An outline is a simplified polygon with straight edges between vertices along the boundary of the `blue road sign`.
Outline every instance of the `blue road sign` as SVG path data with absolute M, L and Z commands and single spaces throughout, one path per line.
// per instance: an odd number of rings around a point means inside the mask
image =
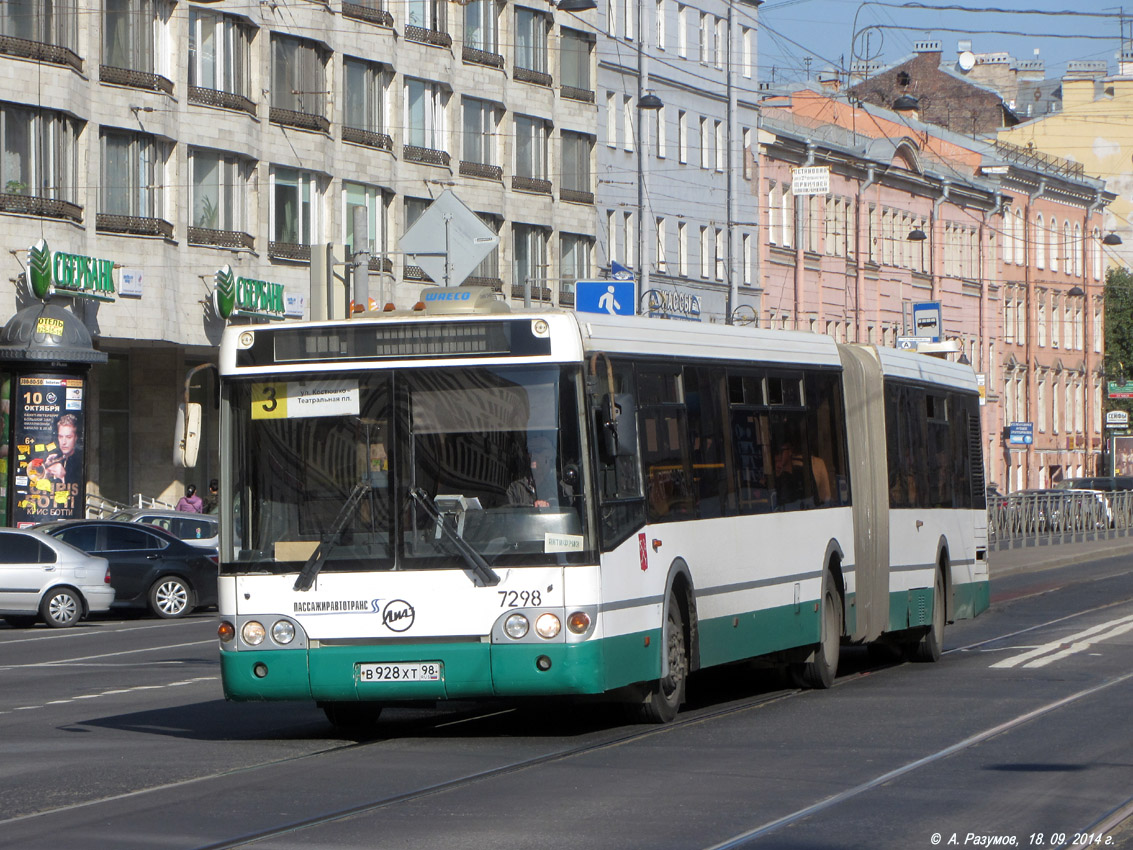
M 576 303 L 575 308 L 577 312 L 606 313 L 612 315 L 634 315 L 636 302 L 634 281 L 604 280 L 577 281 L 575 285 Z
M 942 328 L 942 315 L 940 302 L 921 302 L 912 304 L 913 330 L 913 336 L 928 337 L 932 343 L 941 342 Z

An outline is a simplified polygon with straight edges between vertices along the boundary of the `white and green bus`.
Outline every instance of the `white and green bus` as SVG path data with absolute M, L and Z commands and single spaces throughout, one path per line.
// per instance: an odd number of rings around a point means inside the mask
M 386 704 L 468 698 L 597 695 L 624 701 L 649 722 L 671 721 L 684 701 L 689 673 L 757 656 L 788 667 L 801 685 L 826 688 L 833 682 L 841 645 L 886 641 L 925 661 L 939 659 L 945 622 L 976 615 L 989 605 L 986 524 L 977 387 L 972 369 L 927 356 L 835 341 L 815 334 L 554 311 L 511 312 L 488 291 L 461 287 L 425 290 L 419 311 L 369 315 L 343 322 L 240 326 L 226 330 L 220 351 L 221 429 L 220 654 L 225 695 L 231 700 L 314 700 L 337 725 L 371 722 Z

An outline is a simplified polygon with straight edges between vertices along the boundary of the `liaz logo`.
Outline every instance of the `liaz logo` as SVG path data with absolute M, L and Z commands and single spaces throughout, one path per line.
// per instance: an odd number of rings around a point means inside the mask
M 405 632 L 412 626 L 415 619 L 415 612 L 413 607 L 407 602 L 403 600 L 391 600 L 384 608 L 382 614 L 382 624 L 394 632 Z

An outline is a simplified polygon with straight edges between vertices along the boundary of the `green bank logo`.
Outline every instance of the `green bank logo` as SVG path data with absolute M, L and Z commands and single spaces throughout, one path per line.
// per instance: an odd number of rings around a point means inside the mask
M 230 266 L 226 265 L 215 272 L 213 297 L 215 311 L 222 318 L 227 319 L 232 316 L 235 308 L 235 299 L 236 291 L 235 278 Z
M 215 284 L 213 293 L 214 305 L 217 315 L 226 320 L 234 316 L 277 318 L 283 318 L 286 311 L 284 288 L 281 284 L 235 276 L 230 266 L 226 265 L 216 272 L 214 279 Z
M 113 275 L 114 261 L 95 258 L 82 255 L 51 251 L 45 240 L 41 239 L 28 250 L 28 264 L 27 281 L 33 297 L 46 301 L 54 294 L 113 302 L 115 295 Z
M 45 301 L 49 298 L 53 291 L 51 275 L 51 252 L 46 242 L 41 239 L 28 250 L 28 282 L 33 297 Z

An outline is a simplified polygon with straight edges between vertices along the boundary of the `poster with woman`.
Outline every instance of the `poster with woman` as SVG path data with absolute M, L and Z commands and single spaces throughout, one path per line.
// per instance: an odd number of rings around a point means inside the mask
M 14 382 L 11 404 L 15 435 L 10 450 L 14 476 L 12 523 L 17 527 L 24 527 L 48 520 L 82 518 L 85 498 L 85 473 L 83 453 L 83 405 L 84 383 L 82 378 L 51 376 L 18 376 Z

